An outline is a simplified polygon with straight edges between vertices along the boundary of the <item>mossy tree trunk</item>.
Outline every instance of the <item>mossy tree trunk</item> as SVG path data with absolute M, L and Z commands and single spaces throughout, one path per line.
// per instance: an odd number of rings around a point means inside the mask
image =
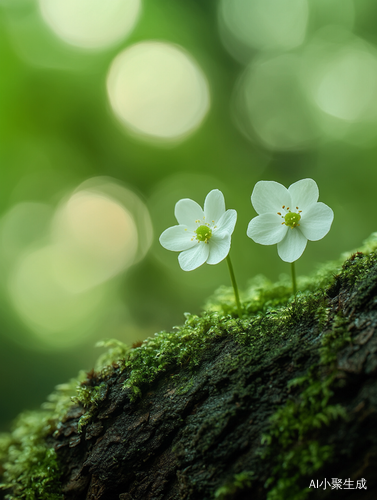
M 106 392 L 98 403 L 90 423 L 78 435 L 77 424 L 84 409 L 73 407 L 55 435 L 49 439 L 64 467 L 63 490 L 65 500 L 94 500 L 201 499 L 220 498 L 251 499 L 306 498 L 309 486 L 311 498 L 324 498 L 331 493 L 338 499 L 368 500 L 377 497 L 377 270 L 375 260 L 371 259 L 362 279 L 356 279 L 358 272 L 349 272 L 365 258 L 360 254 L 350 259 L 317 302 L 326 313 L 325 317 L 314 310 L 302 313 L 300 301 L 292 302 L 287 313 L 291 317 L 282 324 L 278 342 L 270 346 L 267 328 L 259 354 L 250 356 L 250 345 L 234 340 L 231 330 L 215 338 L 207 345 L 197 369 L 174 366 L 151 384 L 142 387 L 142 397 L 131 404 L 128 391 L 122 388 L 128 375 L 116 369 L 107 381 Z M 333 478 L 342 479 L 342 488 L 332 491 Z M 87 384 L 97 385 L 103 382 L 94 376 Z M 240 329 L 248 333 L 244 321 Z
M 250 314 L 252 302 L 244 307 L 250 313 L 241 320 L 210 315 L 188 319 L 173 348 L 175 336 L 169 334 L 155 347 L 156 339 L 135 350 L 132 364 L 119 363 L 100 373 L 91 372 L 80 386 L 85 393 L 93 395 L 85 403 L 72 405 L 64 419 L 43 439 L 47 447 L 55 449 L 62 473 L 59 491 L 65 500 L 191 500 L 222 499 L 285 500 L 320 499 L 335 495 L 337 499 L 368 500 L 377 498 L 377 255 L 358 253 L 345 262 L 339 273 L 329 279 L 325 288 L 299 295 L 282 306 L 265 308 L 262 312 Z M 134 386 L 129 381 L 137 378 L 135 372 L 144 374 Z M 165 352 L 170 352 L 170 358 L 163 364 Z M 195 336 L 195 348 L 188 348 Z M 50 498 L 36 495 L 22 498 Z M 151 376 L 153 362 L 157 371 Z

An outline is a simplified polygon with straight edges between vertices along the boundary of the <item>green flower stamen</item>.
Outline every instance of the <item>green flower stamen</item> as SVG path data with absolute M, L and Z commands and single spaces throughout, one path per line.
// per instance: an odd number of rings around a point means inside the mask
M 209 227 L 205 225 L 202 225 L 198 227 L 195 232 L 197 236 L 196 237 L 197 240 L 199 241 L 203 241 L 207 244 L 212 235 L 212 231 Z
M 297 213 L 292 212 L 288 212 L 285 216 L 284 218 L 285 222 L 284 223 L 285 225 L 290 227 L 293 228 L 299 225 L 300 224 L 298 224 L 301 218 L 301 216 Z

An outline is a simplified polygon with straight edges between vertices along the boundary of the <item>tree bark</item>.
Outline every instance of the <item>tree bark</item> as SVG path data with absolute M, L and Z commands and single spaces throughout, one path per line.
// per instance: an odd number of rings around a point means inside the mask
M 144 385 L 140 399 L 132 403 L 129 398 L 130 392 L 121 387 L 128 375 L 116 368 L 106 383 L 107 389 L 89 424 L 78 434 L 78 422 L 85 410 L 78 405 L 72 408 L 53 436 L 48 437 L 48 445 L 53 446 L 63 467 L 62 488 L 65 500 L 209 500 L 224 483 L 228 485 L 218 497 L 232 499 L 305 498 L 304 492 L 311 484 L 310 497 L 314 499 L 335 495 L 337 499 L 368 500 L 377 498 L 377 268 L 374 261 L 361 281 L 345 277 L 345 271 L 363 256 L 355 255 L 325 293 L 323 300 L 328 310 L 327 320 L 323 321 L 314 314 L 303 317 L 297 314 L 298 319 L 282 329 L 279 349 L 266 343 L 259 356 L 250 357 L 250 348 L 234 340 L 231 332 L 219 339 L 215 339 L 204 353 L 200 366 L 193 371 L 187 366 L 173 366 L 150 385 Z M 283 450 L 289 464 L 289 453 L 304 452 L 314 441 L 321 447 L 331 446 L 332 454 L 318 467 L 310 462 L 307 474 L 291 469 L 296 487 L 292 494 L 271 491 L 284 471 L 277 459 L 279 452 L 279 436 L 269 446 L 261 438 L 271 430 L 270 416 L 290 404 L 299 411 L 303 388 L 289 382 L 309 374 L 321 382 L 332 373 L 331 396 L 325 406 L 342 405 L 347 418 L 336 418 L 317 426 L 311 427 Z M 331 353 L 333 341 L 334 361 L 323 363 L 323 338 L 329 337 L 327 350 Z M 252 478 L 237 486 L 234 476 L 247 470 Z M 349 334 L 348 342 L 336 348 L 338 331 Z M 342 487 L 335 492 L 331 485 L 334 477 L 342 480 Z M 99 385 L 103 380 L 94 375 L 87 384 Z M 354 489 L 346 489 L 344 481 L 349 480 Z M 367 489 L 359 488 L 361 479 L 365 479 Z M 293 303 L 291 312 L 294 320 L 295 307 Z M 180 389 L 185 379 L 185 390 Z M 339 329 L 339 316 L 343 322 Z

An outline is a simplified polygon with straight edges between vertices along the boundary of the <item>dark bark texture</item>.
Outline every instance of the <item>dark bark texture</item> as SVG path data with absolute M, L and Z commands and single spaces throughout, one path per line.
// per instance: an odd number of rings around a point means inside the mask
M 84 410 L 78 405 L 72 408 L 54 436 L 48 439 L 48 444 L 56 449 L 64 471 L 62 480 L 64 500 L 210 500 L 222 485 L 229 485 L 217 498 L 255 500 L 300 498 L 299 492 L 326 479 L 331 484 L 333 478 L 341 478 L 343 485 L 341 489 L 310 487 L 309 498 L 318 499 L 327 498 L 369 500 L 377 498 L 377 265 L 373 264 L 360 282 L 347 280 L 340 275 L 324 293 L 324 302 L 329 311 L 326 321 L 320 321 L 315 314 L 293 321 L 282 331 L 279 348 L 270 353 L 268 345 L 258 358 L 248 357 L 245 346 L 234 340 L 231 334 L 215 339 L 205 351 L 199 366 L 193 370 L 187 366 L 174 366 L 151 384 L 142 387 L 142 398 L 130 403 L 129 392 L 121 387 L 128 375 L 116 369 L 107 382 L 107 391 L 99 402 L 91 420 L 79 434 L 77 429 L 78 421 Z M 261 438 L 271 429 L 270 417 L 290 402 L 300 404 L 301 387 L 289 384 L 294 379 L 307 375 L 310 371 L 320 382 L 333 373 L 332 394 L 326 405 L 342 405 L 346 415 L 309 429 L 285 450 L 287 455 L 314 441 L 320 446 L 330 446 L 333 454 L 308 474 L 293 471 L 296 493 L 270 493 L 279 478 L 279 441 L 273 440 L 269 450 Z M 340 315 L 342 319 L 341 333 L 349 336 L 346 342 L 337 349 L 335 359 L 326 364 L 320 362 L 324 336 L 332 330 L 335 344 Z M 252 473 L 252 479 L 237 487 L 233 477 L 245 471 Z M 97 386 L 101 381 L 94 375 L 89 383 Z M 363 477 L 367 488 L 355 488 Z M 351 479 L 352 489 L 346 489 L 344 482 Z M 330 341 L 328 351 L 332 350 Z

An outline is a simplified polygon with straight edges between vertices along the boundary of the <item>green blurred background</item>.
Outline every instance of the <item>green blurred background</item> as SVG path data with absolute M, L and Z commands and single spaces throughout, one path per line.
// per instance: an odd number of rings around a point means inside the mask
M 309 273 L 317 264 L 358 246 L 377 227 L 375 213 L 377 177 L 376 161 L 377 115 L 377 4 L 368 0 L 197 0 L 0 0 L 0 324 L 0 430 L 6 430 L 19 411 L 40 406 L 55 385 L 75 376 L 79 369 L 90 369 L 100 353 L 94 346 L 99 339 L 114 337 L 129 344 L 184 321 L 183 312 L 199 312 L 206 298 L 221 284 L 229 284 L 226 264 L 207 266 L 186 274 L 179 267 L 176 253 L 165 251 L 157 240 L 162 231 L 175 223 L 174 204 L 182 197 L 192 198 L 202 205 L 206 194 L 215 187 L 223 191 L 228 208 L 237 209 L 238 220 L 232 242 L 232 259 L 241 290 L 251 277 L 261 272 L 274 280 L 289 269 L 277 256 L 276 246 L 261 247 L 246 237 L 247 224 L 255 214 L 249 199 L 257 180 L 275 180 L 287 186 L 304 177 L 314 178 L 320 187 L 320 200 L 332 207 L 336 215 L 331 232 L 322 241 L 310 243 L 297 265 L 297 273 Z

